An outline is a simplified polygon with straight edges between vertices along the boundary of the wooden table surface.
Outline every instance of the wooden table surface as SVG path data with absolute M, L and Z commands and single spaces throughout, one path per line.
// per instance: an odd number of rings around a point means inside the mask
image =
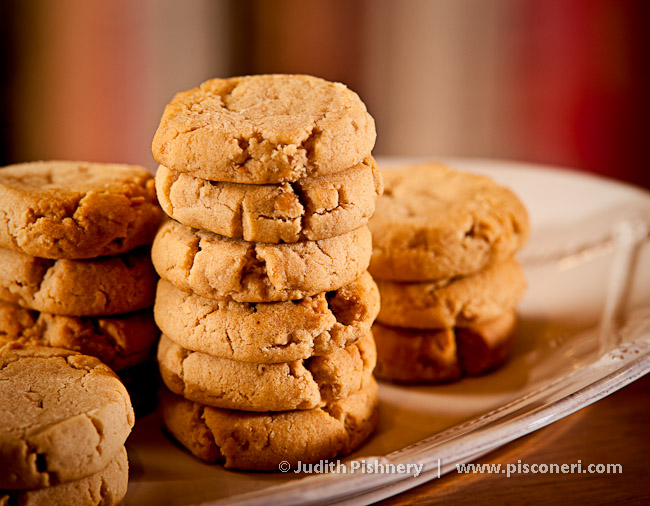
M 590 464 L 622 464 L 623 474 L 516 474 L 509 476 L 493 474 L 459 474 L 455 471 L 380 503 L 384 505 L 441 504 L 449 505 L 506 504 L 579 504 L 592 505 L 599 504 L 650 505 L 650 374 L 613 394 L 553 424 L 501 447 L 475 462 L 486 464 L 515 464 L 519 461 L 528 464 L 575 464 L 580 460 L 584 469 Z

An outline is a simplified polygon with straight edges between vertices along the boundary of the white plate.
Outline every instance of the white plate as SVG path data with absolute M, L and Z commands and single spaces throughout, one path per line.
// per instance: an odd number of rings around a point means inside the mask
M 458 169 L 486 174 L 517 192 L 529 210 L 533 232 L 529 243 L 520 255 L 530 288 L 520 306 L 516 348 L 511 361 L 496 373 L 443 386 L 404 387 L 385 383 L 380 385 L 381 421 L 375 435 L 362 448 L 343 462 L 375 456 L 380 463 L 423 464 L 423 473 L 417 477 L 401 474 L 338 474 L 310 475 L 227 471 L 221 466 L 203 464 L 162 434 L 157 413 L 139 420 L 127 444 L 132 474 L 125 504 L 273 504 L 306 504 L 341 501 L 351 504 L 366 504 L 400 492 L 434 478 L 505 443 L 544 426 L 603 397 L 650 371 L 650 194 L 640 189 L 605 179 L 564 170 L 502 161 L 453 159 L 445 161 Z M 413 160 L 380 159 L 380 166 L 399 165 Z

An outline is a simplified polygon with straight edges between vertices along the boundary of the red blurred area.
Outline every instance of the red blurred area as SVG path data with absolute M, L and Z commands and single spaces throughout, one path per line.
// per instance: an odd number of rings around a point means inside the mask
M 521 70 L 527 90 L 524 116 L 527 132 L 527 148 L 531 160 L 574 167 L 628 181 L 650 188 L 650 155 L 647 144 L 649 107 L 648 58 L 650 19 L 650 2 L 626 0 L 532 0 L 522 18 L 526 42 L 522 49 Z

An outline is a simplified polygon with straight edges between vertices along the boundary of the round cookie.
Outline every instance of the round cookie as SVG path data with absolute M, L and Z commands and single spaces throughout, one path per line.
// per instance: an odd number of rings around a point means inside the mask
M 434 330 L 417 330 L 386 326 L 376 323 L 372 326 L 376 342 L 378 358 L 375 373 L 376 377 L 400 382 L 435 382 L 455 380 L 464 375 L 477 375 L 496 368 L 505 362 L 511 349 L 516 318 L 514 310 L 510 311 L 492 320 L 473 324 L 468 327 L 445 328 Z
M 277 471 L 280 463 L 286 461 L 294 468 L 300 462 L 307 464 L 348 454 L 361 444 L 375 429 L 378 419 L 378 396 L 376 383 L 373 378 L 368 385 L 346 398 L 333 402 L 322 408 L 274 413 L 253 413 L 213 408 L 189 401 L 165 390 L 162 395 L 161 403 L 163 422 L 172 435 L 196 457 L 209 462 L 223 461 L 226 468 Z
M 128 488 L 129 468 L 126 448 L 122 447 L 117 453 L 116 457 L 109 463 L 107 467 L 90 476 L 73 481 L 34 490 L 21 491 L 17 490 L 11 491 L 0 491 L 0 505 L 40 506 L 45 505 L 84 506 L 96 505 L 107 506 L 118 505 L 125 496 Z
M 33 256 L 56 259 L 77 259 L 119 254 L 151 242 L 162 217 L 156 198 L 153 177 L 144 168 L 132 165 L 58 161 L 49 161 L 13 165 L 0 169 L 0 247 L 20 251 Z
M 206 81 L 198 87 L 177 94 L 165 109 L 152 144 L 153 156 L 161 165 L 208 180 L 254 184 L 282 183 L 332 173 L 354 166 L 371 153 L 376 137 L 374 121 L 359 96 L 344 85 L 305 75 L 256 75 Z
M 13 341 L 19 341 L 24 344 L 64 348 L 96 357 L 115 371 L 123 369 L 144 362 L 152 356 L 160 333 L 155 323 L 151 309 L 110 317 L 71 317 L 33 311 L 8 303 L 0 301 L 0 345 Z
M 0 249 L 0 300 L 13 303 L 34 310 L 68 316 L 87 316 L 110 315 L 138 310 L 153 305 L 157 276 L 150 259 L 149 248 L 143 247 L 123 254 L 87 260 L 51 260 L 32 256 L 12 250 Z
M 459 326 L 463 327 L 475 322 L 491 320 L 514 308 L 523 295 L 526 285 L 523 271 L 516 259 L 512 258 L 507 261 L 491 264 L 475 274 L 465 277 L 420 283 L 401 283 L 376 279 L 381 296 L 381 306 L 377 321 L 384 324 L 399 327 L 421 329 L 435 329 Z
M 156 174 L 156 189 L 161 206 L 167 214 L 184 225 L 213 232 L 224 236 L 252 241 L 272 243 L 292 243 L 305 240 L 317 240 L 344 234 L 365 225 L 374 211 L 376 197 L 382 192 L 382 179 L 376 163 L 371 156 L 355 166 L 337 173 L 318 177 L 302 179 L 296 182 L 271 185 L 251 185 L 209 181 L 160 166 Z
M 134 424 L 134 415 L 127 391 L 115 374 L 97 359 L 68 350 L 57 348 L 25 346 L 10 342 L 0 348 L 0 407 L 0 489 L 23 490 L 47 487 L 89 476 L 106 468 L 123 445 Z
M 154 309 L 156 321 L 163 332 L 171 339 L 184 348 L 219 357 L 249 362 L 268 363 L 288 362 L 307 358 L 314 355 L 325 355 L 352 344 L 368 332 L 379 311 L 379 293 L 376 285 L 368 273 L 364 272 L 357 280 L 333 292 L 321 293 L 295 301 L 285 301 L 270 303 L 241 303 L 230 301 L 217 301 L 179 290 L 167 281 L 160 279 Z
M 326 239 L 287 244 L 253 243 L 237 239 L 226 238 L 210 232 L 192 229 L 170 220 L 161 227 L 153 243 L 152 252 L 153 263 L 160 276 L 182 290 L 191 291 L 208 298 L 244 302 L 268 302 L 299 299 L 319 293 L 337 289 L 357 279 L 367 268 L 372 250 L 371 235 L 366 226 L 343 235 Z
M 190 400 L 214 407 L 247 411 L 279 411 L 312 409 L 345 397 L 359 390 L 370 382 L 376 361 L 376 351 L 371 332 L 356 343 L 327 355 L 287 363 L 259 364 L 220 358 L 184 349 L 163 335 L 158 350 L 158 360 L 163 381 L 171 391 Z
M 433 163 L 383 171 L 385 187 L 384 194 L 378 199 L 375 213 L 368 223 L 373 235 L 373 254 L 369 270 L 377 278 L 398 281 L 427 281 L 475 273 L 489 264 L 509 258 L 523 245 L 529 234 L 529 223 L 526 209 L 511 191 L 497 185 L 486 177 L 454 171 L 442 165 Z

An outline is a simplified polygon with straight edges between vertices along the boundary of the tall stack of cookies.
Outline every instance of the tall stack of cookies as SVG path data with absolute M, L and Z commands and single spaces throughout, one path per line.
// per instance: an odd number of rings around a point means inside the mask
M 455 171 L 445 166 L 432 163 L 384 171 L 385 191 L 369 224 L 373 234 L 373 252 L 370 271 L 377 280 L 382 300 L 381 310 L 373 328 L 378 350 L 377 377 L 402 382 L 433 382 L 455 380 L 464 375 L 476 375 L 493 369 L 504 363 L 510 351 L 516 319 L 516 306 L 524 293 L 525 281 L 522 270 L 514 255 L 526 241 L 529 231 L 528 217 L 524 206 L 511 191 L 484 177 Z
M 367 270 L 372 248 L 367 223 L 383 185 L 371 152 L 375 138 L 374 122 L 358 96 L 344 86 L 306 75 L 266 75 L 210 80 L 193 89 L 177 94 L 166 108 L 153 142 L 153 155 L 161 165 L 156 175 L 156 189 L 163 209 L 172 218 L 159 230 L 151 254 L 160 278 L 154 312 L 163 334 L 158 351 L 159 368 L 167 388 L 162 397 L 163 420 L 168 430 L 197 457 L 241 469 L 277 470 L 280 462 L 305 463 L 349 453 L 371 433 L 377 423 L 377 388 L 372 375 L 377 356 L 370 328 L 379 310 L 378 290 Z
M 152 312 L 157 277 L 150 258 L 150 246 L 163 215 L 156 199 L 153 177 L 143 168 L 131 165 L 52 161 L 18 164 L 0 169 L 0 344 L 10 341 L 65 348 L 95 356 L 125 377 L 152 359 L 159 336 Z

